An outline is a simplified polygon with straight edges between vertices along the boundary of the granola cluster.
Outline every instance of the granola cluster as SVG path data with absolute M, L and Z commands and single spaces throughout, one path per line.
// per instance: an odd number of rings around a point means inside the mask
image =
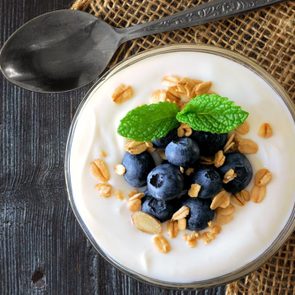
M 192 79 L 187 77 L 169 76 L 165 76 L 162 81 L 164 86 L 169 87 L 166 89 L 159 89 L 154 91 L 152 95 L 152 102 L 154 103 L 166 101 L 176 103 L 182 109 L 186 103 L 196 96 L 209 93 L 214 93 L 210 91 L 212 84 L 210 81 L 206 82 L 200 80 Z

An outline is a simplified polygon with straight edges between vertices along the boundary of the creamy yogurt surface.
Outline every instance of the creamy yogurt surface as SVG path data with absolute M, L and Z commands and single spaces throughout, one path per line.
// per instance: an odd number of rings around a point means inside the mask
M 212 278 L 232 272 L 250 262 L 262 253 L 275 239 L 283 228 L 291 213 L 295 200 L 294 186 L 295 178 L 295 159 L 294 155 L 295 145 L 295 131 L 293 118 L 282 100 L 266 82 L 250 70 L 226 58 L 208 53 L 192 52 L 173 52 L 148 57 L 127 67 L 106 79 L 93 90 L 79 115 L 73 138 L 70 157 L 70 174 L 74 201 L 80 215 L 92 236 L 103 251 L 110 257 L 124 267 L 151 278 L 176 283 L 188 283 Z M 263 202 L 259 204 L 249 202 L 243 207 L 237 207 L 233 221 L 223 227 L 217 238 L 207 245 L 200 240 L 195 248 L 188 248 L 180 233 L 176 239 L 169 239 L 171 250 L 168 254 L 162 254 L 154 247 L 151 235 L 140 232 L 131 224 L 131 213 L 127 207 L 126 201 L 120 201 L 114 197 L 108 198 L 101 198 L 94 186 L 99 182 L 91 175 L 90 163 L 97 158 L 102 150 L 108 152 L 105 160 L 109 167 L 111 176 L 109 183 L 115 188 L 124 192 L 126 196 L 133 188 L 126 183 L 123 177 L 114 174 L 114 165 L 121 163 L 124 152 L 124 139 L 116 131 L 120 121 L 128 111 L 142 104 L 151 103 L 151 95 L 154 90 L 163 88 L 161 81 L 164 75 L 175 75 L 213 82 L 212 90 L 221 95 L 228 97 L 250 113 L 249 117 L 250 131 L 245 137 L 253 139 L 259 146 L 259 150 L 256 154 L 247 156 L 252 165 L 254 172 L 261 168 L 266 167 L 273 173 L 273 178 L 267 189 L 267 193 Z M 114 89 L 122 83 L 130 85 L 134 88 L 135 96 L 123 104 L 115 104 L 111 97 Z M 275 134 L 269 139 L 260 138 L 257 134 L 259 127 L 264 122 L 270 123 Z M 163 234 L 167 237 L 166 226 Z

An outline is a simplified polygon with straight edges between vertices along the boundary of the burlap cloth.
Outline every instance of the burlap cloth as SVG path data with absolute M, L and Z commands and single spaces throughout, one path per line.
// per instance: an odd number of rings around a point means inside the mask
M 290 1 L 250 13 L 244 16 L 236 17 L 209 24 L 176 31 L 149 36 L 128 42 L 120 47 L 112 61 L 112 65 L 128 57 L 144 50 L 167 44 L 190 43 L 197 43 L 214 45 L 235 51 L 255 61 L 281 83 L 295 103 L 295 1 Z M 78 0 L 73 4 L 72 8 L 86 11 L 100 17 L 110 24 L 116 27 L 127 27 L 132 25 L 150 21 L 166 16 L 207 1 L 177 0 Z M 276 255 L 260 268 L 246 277 L 227 286 L 227 294 L 295 294 L 295 232 Z

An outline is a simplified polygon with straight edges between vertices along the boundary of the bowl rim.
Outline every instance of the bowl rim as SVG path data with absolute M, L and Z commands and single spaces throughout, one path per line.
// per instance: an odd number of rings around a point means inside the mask
M 167 288 L 186 289 L 200 289 L 212 287 L 229 283 L 247 275 L 258 268 L 277 252 L 295 229 L 295 202 L 292 211 L 287 222 L 284 227 L 276 238 L 266 250 L 253 260 L 236 270 L 221 276 L 205 280 L 197 281 L 189 283 L 176 283 L 154 279 L 136 272 L 125 267 L 113 259 L 102 250 L 88 229 L 81 216 L 74 202 L 70 173 L 70 162 L 71 148 L 76 126 L 80 115 L 87 101 L 93 90 L 119 71 L 137 62 L 155 55 L 164 54 L 174 52 L 194 52 L 207 53 L 220 56 L 233 61 L 249 69 L 261 78 L 279 95 L 291 114 L 295 124 L 295 107 L 291 99 L 287 93 L 273 77 L 253 61 L 235 52 L 210 45 L 179 44 L 159 47 L 154 49 L 150 49 L 135 55 L 119 63 L 105 73 L 102 77 L 98 78 L 91 88 L 87 92 L 77 108 L 71 124 L 66 145 L 64 166 L 66 186 L 69 201 L 74 214 L 80 226 L 88 239 L 99 254 L 112 265 L 127 275 L 144 283 L 150 284 L 154 286 Z

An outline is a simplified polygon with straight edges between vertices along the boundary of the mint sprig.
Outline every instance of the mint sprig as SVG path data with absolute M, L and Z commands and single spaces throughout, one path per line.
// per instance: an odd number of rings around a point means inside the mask
M 192 129 L 200 131 L 205 131 L 213 133 L 226 133 L 231 131 L 240 125 L 245 121 L 249 114 L 238 106 L 232 101 L 225 97 L 222 97 L 216 94 L 205 94 L 197 97 L 191 100 L 185 107 L 182 111 L 178 113 L 176 118 L 180 122 L 188 124 Z
M 150 141 L 159 138 L 164 137 L 171 130 L 177 127 L 179 123 L 176 118 L 176 116 L 179 111 L 179 109 L 176 104 L 167 102 L 162 102 L 155 104 L 143 105 L 134 109 L 127 113 L 127 114 L 121 121 L 118 129 L 118 133 L 124 137 L 138 141 Z
M 200 131 L 205 131 L 213 133 L 226 133 L 231 131 L 240 125 L 245 121 L 249 114 L 238 106 L 232 101 L 225 97 L 220 96 L 216 94 L 205 94 L 196 97 L 186 104 L 183 110 L 180 111 L 176 104 L 167 102 L 162 102 L 155 104 L 143 105 L 132 110 L 122 119 L 118 128 L 118 133 L 124 137 L 138 141 L 149 141 L 163 137 L 171 130 L 178 126 L 179 122 L 188 124 L 192 129 Z

